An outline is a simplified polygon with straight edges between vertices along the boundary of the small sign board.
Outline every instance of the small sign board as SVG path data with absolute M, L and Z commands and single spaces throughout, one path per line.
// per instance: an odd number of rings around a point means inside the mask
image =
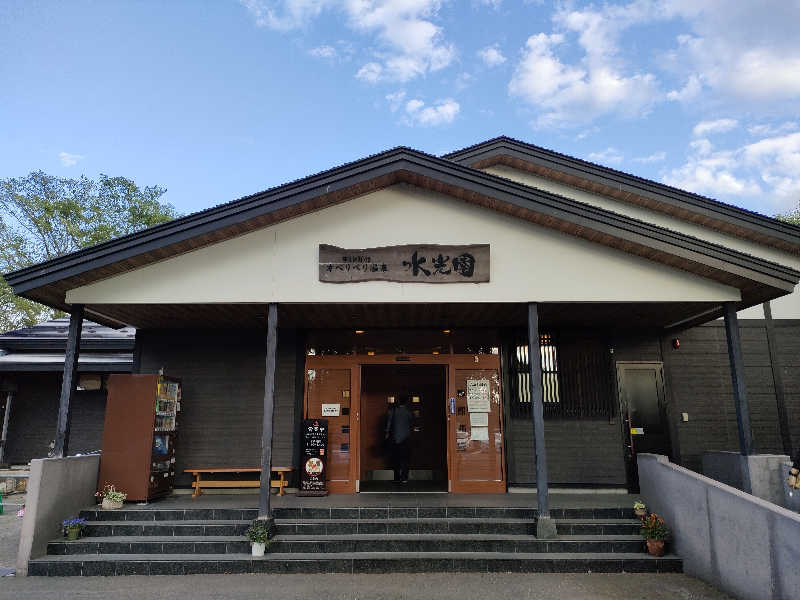
M 644 435 L 644 428 L 638 427 L 632 427 L 631 430 L 631 434 L 634 435 Z
M 326 482 L 328 431 L 328 421 L 324 419 L 307 419 L 302 421 L 302 440 L 300 488 L 297 495 L 304 496 L 320 496 L 327 495 Z
M 321 413 L 323 417 L 336 417 L 340 416 L 341 410 L 341 404 L 338 403 L 334 404 L 327 404 L 323 403 L 321 406 L 322 410 Z
M 389 281 L 409 283 L 485 283 L 490 281 L 490 244 L 454 245 L 420 244 L 356 249 L 347 249 L 325 244 L 319 244 L 319 281 L 331 283 L 348 283 L 368 281 Z

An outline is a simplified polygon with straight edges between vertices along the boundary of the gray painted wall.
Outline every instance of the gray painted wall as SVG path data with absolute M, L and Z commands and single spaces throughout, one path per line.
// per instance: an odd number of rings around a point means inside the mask
M 261 446 L 266 348 L 266 332 L 254 330 L 149 330 L 137 332 L 141 345 L 141 372 L 156 372 L 163 367 L 165 374 L 181 378 L 183 383 L 183 399 L 176 453 L 176 485 L 188 487 L 192 477 L 183 473 L 184 469 L 194 467 L 259 466 L 261 462 Z M 273 465 L 294 465 L 293 455 L 295 407 L 295 331 L 279 329 L 273 448 Z
M 666 457 L 643 453 L 638 460 L 641 494 L 650 510 L 661 515 L 672 532 L 671 545 L 684 562 L 684 571 L 707 582 L 740 599 L 765 600 L 787 600 L 800 598 L 800 570 L 797 565 L 800 554 L 800 515 L 673 464 Z
M 20 541 L 16 566 L 18 575 L 27 575 L 29 559 L 45 555 L 47 542 L 57 537 L 61 529 L 61 522 L 70 517 L 78 516 L 80 510 L 93 505 L 99 469 L 99 454 L 90 456 L 41 459 L 36 459 L 31 462 L 31 469 L 27 491 L 25 513 L 20 537 Z

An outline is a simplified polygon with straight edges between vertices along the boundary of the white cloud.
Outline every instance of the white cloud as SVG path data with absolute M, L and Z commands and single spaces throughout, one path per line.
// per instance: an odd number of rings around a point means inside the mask
M 607 58 L 609 50 L 605 43 L 592 37 L 586 42 L 587 55 L 579 66 L 565 64 L 554 54 L 554 50 L 566 41 L 562 34 L 548 35 L 541 33 L 528 38 L 519 63 L 509 85 L 509 91 L 512 96 L 518 96 L 542 111 L 536 122 L 537 126 L 570 126 L 587 122 L 601 115 L 616 113 L 628 116 L 640 115 L 646 112 L 658 93 L 655 78 L 652 74 L 621 75 Z
M 355 76 L 372 84 L 382 80 L 403 82 L 444 68 L 451 64 L 456 55 L 455 46 L 445 40 L 442 28 L 433 23 L 444 0 L 240 0 L 254 19 L 257 25 L 283 31 L 305 27 L 326 9 L 334 10 L 342 14 L 351 28 L 359 32 L 375 36 L 378 46 L 374 53 L 373 59 L 360 68 Z
M 748 127 L 748 133 L 754 136 L 775 136 L 791 132 L 800 129 L 800 123 L 793 121 L 788 121 L 780 124 L 781 125 L 759 124 Z
M 588 156 L 589 160 L 595 162 L 603 164 L 617 164 L 622 162 L 623 156 L 620 151 L 613 147 L 609 147 L 600 152 L 590 153 Z
M 71 167 L 76 165 L 80 161 L 86 158 L 82 155 L 73 154 L 61 151 L 58 156 L 61 163 L 63 167 Z
M 711 134 L 724 133 L 732 130 L 738 127 L 738 121 L 734 119 L 726 118 L 710 121 L 702 121 L 696 124 L 692 132 L 695 137 L 700 137 Z
M 410 125 L 434 126 L 452 123 L 460 111 L 460 106 L 454 99 L 448 99 L 440 100 L 430 106 L 425 106 L 425 102 L 419 99 L 413 99 L 408 101 L 405 108 L 406 114 L 406 118 L 405 122 Z
M 487 66 L 491 68 L 505 63 L 507 59 L 500 50 L 497 44 L 485 47 L 477 52 L 478 55 Z
M 337 50 L 333 46 L 327 45 L 323 45 L 311 49 L 307 52 L 313 57 L 323 59 L 334 59 L 338 56 Z
M 395 112 L 399 109 L 406 97 L 406 92 L 403 90 L 399 90 L 399 91 L 385 95 L 385 99 L 389 102 L 391 112 Z
M 661 162 L 666 159 L 666 152 L 660 151 L 645 157 L 638 157 L 633 159 L 634 162 L 649 164 L 652 163 Z
M 682 89 L 669 91 L 666 99 L 686 103 L 695 100 L 700 94 L 702 90 L 702 85 L 699 76 L 696 74 L 691 74 L 685 86 Z
M 332 4 L 332 0 L 240 0 L 241 4 L 245 7 L 254 19 L 257 25 L 261 27 L 267 27 L 277 30 L 288 30 L 306 26 L 311 20 L 319 15 L 323 9 Z
M 399 2 L 390 0 L 348 0 L 344 2 L 351 26 L 357 30 L 376 34 L 384 49 L 381 54 L 382 66 L 379 79 L 404 82 L 424 74 L 445 68 L 453 61 L 456 55 L 455 45 L 445 42 L 442 29 L 433 23 L 431 19 L 435 18 L 441 5 L 441 0 L 404 0 Z
M 727 0 L 630 0 L 624 4 L 597 4 L 575 8 L 576 3 L 564 1 L 552 16 L 552 31 L 535 33 L 528 38 L 509 86 L 509 92 L 531 104 L 537 112 L 535 126 L 561 126 L 580 125 L 602 116 L 617 114 L 634 116 L 646 113 L 655 103 L 667 100 L 696 104 L 701 101 L 731 108 L 776 107 L 781 103 L 793 111 L 800 96 L 800 37 L 796 33 L 796 23 L 800 22 L 800 2 L 780 0 L 732 3 Z M 656 47 L 647 50 L 664 72 L 634 67 L 626 58 L 641 55 L 622 54 L 621 45 L 637 38 L 630 32 L 667 23 L 679 30 L 675 44 L 666 54 Z M 671 86 L 665 89 L 668 77 Z
M 668 184 L 702 194 L 722 199 L 727 196 L 746 197 L 758 205 L 758 209 L 767 214 L 785 212 L 794 208 L 800 195 L 800 131 L 787 134 L 767 137 L 754 142 L 726 149 L 715 149 L 708 139 L 693 140 L 690 144 L 690 152 L 684 165 L 669 172 L 663 179 Z
M 357 78 L 370 83 L 376 83 L 380 78 L 384 68 L 379 64 L 374 62 L 370 62 L 361 67 L 356 74 L 356 78 Z

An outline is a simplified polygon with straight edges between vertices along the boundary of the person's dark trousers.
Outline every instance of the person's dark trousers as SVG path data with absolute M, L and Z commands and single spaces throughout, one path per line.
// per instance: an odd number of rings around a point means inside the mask
M 404 441 L 399 443 L 395 442 L 392 443 L 392 448 L 394 475 L 395 481 L 408 481 L 410 451 L 409 440 L 407 439 Z

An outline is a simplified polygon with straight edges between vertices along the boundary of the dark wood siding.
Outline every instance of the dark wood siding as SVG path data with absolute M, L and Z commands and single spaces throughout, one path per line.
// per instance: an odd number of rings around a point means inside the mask
M 681 343 L 679 350 L 669 349 L 667 382 L 670 387 L 675 416 L 679 421 L 677 427 L 682 464 L 689 468 L 700 471 L 703 452 L 713 450 L 739 451 L 738 434 L 725 332 L 721 322 L 715 322 L 683 332 L 678 336 Z M 759 320 L 741 320 L 740 325 L 744 363 L 755 451 L 759 453 L 782 453 L 774 385 L 764 323 Z M 783 336 L 778 345 L 782 361 L 791 360 L 790 336 Z M 679 422 L 681 412 L 688 412 L 689 422 Z M 788 397 L 793 385 L 786 384 Z M 791 378 L 790 369 L 785 369 L 787 377 Z
M 717 321 L 673 335 L 661 342 L 655 334 L 632 338 L 611 338 L 609 345 L 614 348 L 614 361 L 660 361 L 664 363 L 666 394 L 674 450 L 678 451 L 681 465 L 700 472 L 703 451 L 716 450 L 739 451 L 738 434 L 725 332 L 722 322 Z M 625 485 L 622 428 L 616 415 L 612 420 L 545 421 L 545 430 L 551 484 Z M 761 453 L 783 453 L 778 420 L 778 414 L 764 320 L 741 320 L 740 325 L 755 451 Z M 800 321 L 776 320 L 775 325 L 777 351 L 782 374 L 792 439 L 795 449 L 800 442 Z M 532 484 L 535 480 L 531 426 L 530 419 L 511 419 L 508 431 L 508 463 L 510 484 Z M 672 349 L 671 337 L 679 337 L 680 349 Z M 681 422 L 682 412 L 688 413 L 689 422 Z
M 163 366 L 165 374 L 181 378 L 183 383 L 183 400 L 176 459 L 176 485 L 189 486 L 191 478 L 183 474 L 184 469 L 193 467 L 258 466 L 261 461 L 261 435 L 263 411 L 266 346 L 266 332 L 259 330 L 148 330 L 139 332 L 141 347 L 141 372 L 156 372 Z M 274 421 L 273 464 L 293 465 L 293 449 L 295 430 L 295 330 L 279 330 Z
M 8 378 L 15 381 L 18 389 L 13 400 L 9 420 L 6 462 L 13 464 L 27 464 L 31 459 L 47 457 L 56 432 L 61 375 L 54 373 L 18 374 Z M 106 398 L 105 391 L 77 391 L 73 398 L 69 448 L 69 454 L 82 453 L 97 450 L 101 447 Z
M 625 486 L 626 478 L 620 427 L 616 421 L 600 420 L 566 420 L 560 421 L 546 420 L 545 425 L 545 439 L 547 449 L 549 480 L 552 485 L 572 485 Z M 534 458 L 532 425 L 530 420 L 513 419 L 511 423 L 509 455 L 509 485 L 534 485 L 536 478 Z
M 777 363 L 781 370 L 784 388 L 784 396 L 786 404 L 793 451 L 796 452 L 800 443 L 800 321 L 794 320 L 774 320 L 776 342 L 778 353 Z

